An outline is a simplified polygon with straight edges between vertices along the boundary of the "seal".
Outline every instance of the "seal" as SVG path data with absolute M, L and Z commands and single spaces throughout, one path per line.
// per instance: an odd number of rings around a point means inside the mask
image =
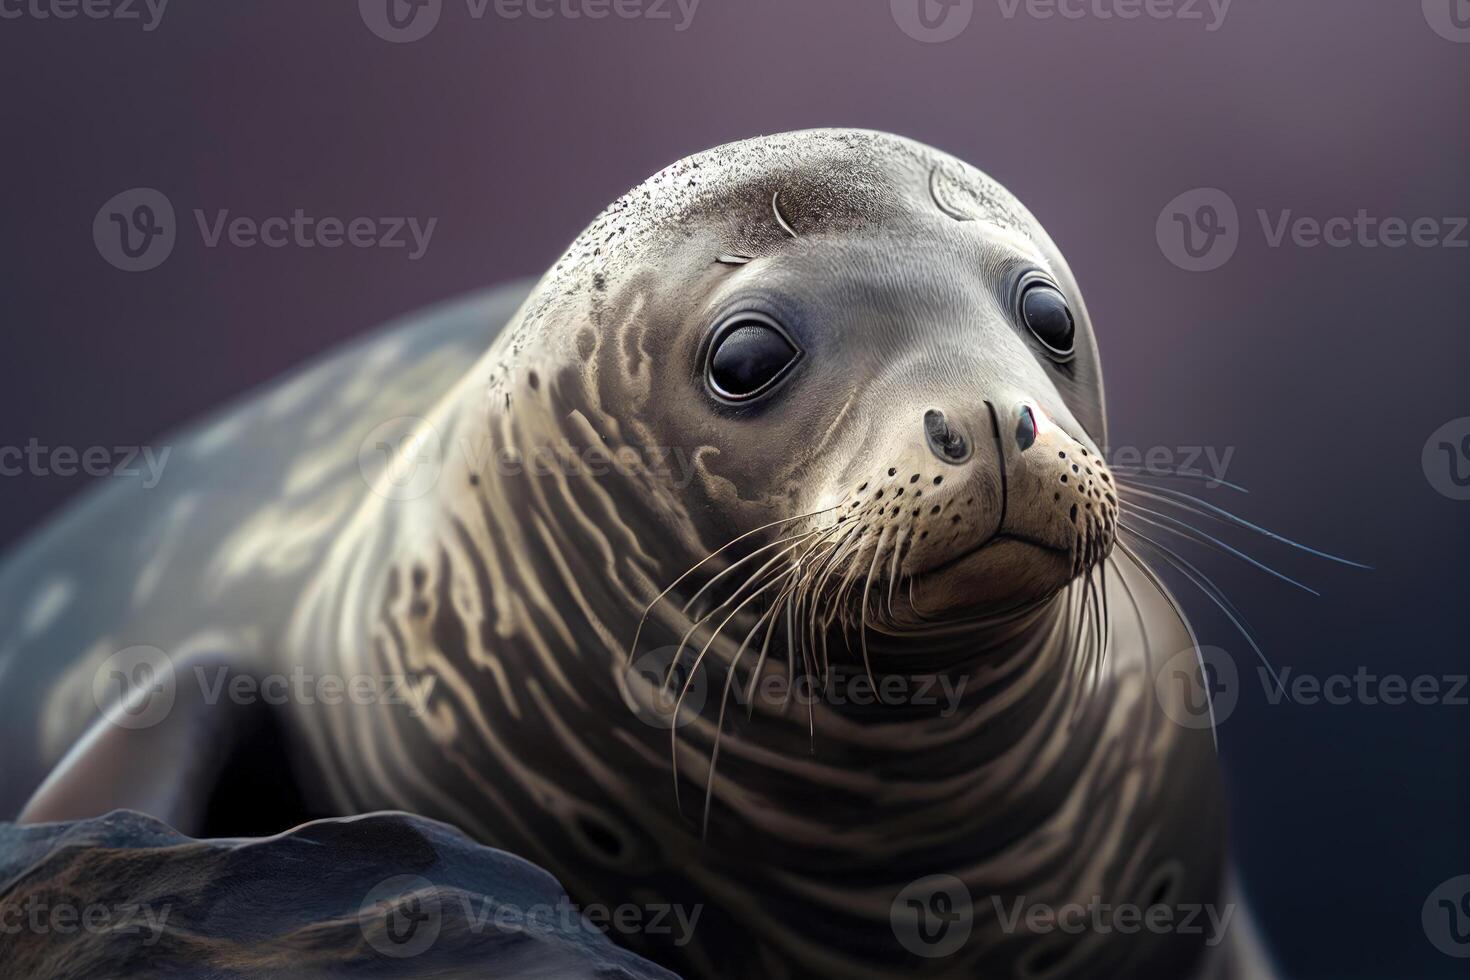
M 112 489 L 31 541 L 2 573 L 11 609 L 0 664 L 7 742 L 21 749 L 4 783 L 11 804 L 32 790 L 25 819 L 78 818 L 130 804 L 192 834 L 394 808 L 441 819 L 551 870 L 578 903 L 702 910 L 697 930 L 681 944 L 650 927 L 618 940 L 691 977 L 1262 976 L 1225 875 L 1223 805 L 1209 724 L 1186 725 L 1191 687 L 1154 683 L 1158 666 L 1196 643 L 1159 577 L 1119 538 L 1123 477 L 1109 469 L 1102 377 L 1092 323 L 1067 262 L 1032 215 L 993 180 L 951 156 L 901 137 L 825 129 L 736 142 L 677 162 L 609 206 L 533 289 L 496 292 L 363 343 L 183 438 L 154 500 Z

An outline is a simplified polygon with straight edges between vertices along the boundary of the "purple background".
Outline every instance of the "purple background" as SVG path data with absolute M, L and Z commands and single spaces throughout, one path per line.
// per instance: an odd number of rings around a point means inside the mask
M 1470 506 L 1436 494 L 1420 466 L 1421 447 L 1440 424 L 1470 412 L 1463 372 L 1470 349 L 1470 249 L 1268 248 L 1255 212 L 1416 217 L 1470 215 L 1470 49 L 1431 32 L 1416 0 L 1236 0 L 1221 30 L 1182 20 L 1006 19 L 996 0 L 977 0 L 969 29 L 948 44 L 921 44 L 899 31 L 886 0 L 703 0 L 688 31 L 667 20 L 471 19 L 463 0 L 447 0 L 439 27 L 418 43 L 392 45 L 369 33 L 352 2 L 173 3 L 154 32 L 120 21 L 0 20 L 5 145 L 0 443 L 82 446 L 140 444 L 384 319 L 479 286 L 541 271 L 608 200 L 679 156 L 740 137 L 811 126 L 853 125 L 897 131 L 957 153 L 1009 185 L 1052 231 L 1087 294 L 1103 351 L 1114 445 L 1235 447 L 1229 477 L 1254 491 L 1228 501 L 1247 516 L 1377 567 L 1363 574 L 1253 546 L 1323 588 L 1317 600 L 1219 557 L 1200 560 L 1247 613 L 1275 663 L 1299 673 L 1465 673 L 1465 556 Z M 1253 677 L 1248 650 L 1187 593 L 1205 641 L 1231 649 L 1251 680 L 1219 735 L 1231 789 L 1236 851 L 1260 916 L 1290 975 L 1335 978 L 1460 976 L 1465 964 L 1436 952 L 1419 924 L 1422 902 L 1440 881 L 1470 871 L 1470 707 L 1268 705 Z M 406 215 L 441 218 L 427 256 L 410 263 L 402 250 L 203 249 L 192 223 L 193 207 L 243 214 Z M 124 274 L 100 259 L 89 229 L 99 206 L 134 185 L 164 190 L 180 213 L 180 239 L 169 261 L 150 273 Z M 1155 240 L 1155 219 L 1173 196 L 1199 186 L 1225 189 L 1240 207 L 1244 239 L 1221 271 L 1188 274 L 1168 263 Z M 0 478 L 0 542 L 24 534 L 85 484 L 81 478 Z

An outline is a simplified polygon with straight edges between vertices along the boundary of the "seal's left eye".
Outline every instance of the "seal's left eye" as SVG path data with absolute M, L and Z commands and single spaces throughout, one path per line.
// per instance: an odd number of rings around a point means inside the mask
M 707 372 L 709 383 L 717 395 L 730 400 L 748 400 L 769 389 L 786 374 L 801 356 L 801 352 L 782 329 L 763 315 L 745 314 L 733 319 L 719 331 L 709 356 Z
M 1047 282 L 1034 282 L 1027 286 L 1021 297 L 1020 304 L 1021 317 L 1030 331 L 1054 356 L 1065 357 L 1073 352 L 1075 336 L 1075 324 L 1066 300 L 1059 290 Z

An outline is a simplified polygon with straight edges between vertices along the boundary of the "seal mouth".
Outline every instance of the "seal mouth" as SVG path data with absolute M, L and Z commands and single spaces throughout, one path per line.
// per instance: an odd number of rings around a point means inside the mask
M 1013 531 L 995 535 L 958 555 L 927 568 L 912 572 L 913 591 L 910 601 L 914 612 L 926 620 L 961 618 L 998 607 L 1011 607 L 1045 599 L 1061 591 L 1074 581 L 1077 564 L 1075 552 Z
M 994 547 L 1008 543 L 1015 543 L 1030 546 L 1063 558 L 1071 562 L 1073 555 L 1072 549 L 1059 547 L 1019 533 L 1011 532 L 1001 532 L 991 536 L 985 541 L 953 557 L 929 567 L 913 570 L 912 575 L 917 578 L 941 574 Z

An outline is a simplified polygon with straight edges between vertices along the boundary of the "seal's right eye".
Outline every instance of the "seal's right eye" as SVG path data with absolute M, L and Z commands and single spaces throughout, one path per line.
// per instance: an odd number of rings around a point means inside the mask
M 779 325 L 763 314 L 743 313 L 729 319 L 717 332 L 708 357 L 707 370 L 708 383 L 717 396 L 732 401 L 746 401 L 765 393 L 775 386 L 800 359 L 802 352 Z
M 1053 284 L 1043 280 L 1033 280 L 1025 285 L 1020 300 L 1020 316 L 1029 330 L 1055 359 L 1068 359 L 1074 351 L 1075 333 L 1075 323 L 1065 297 Z

